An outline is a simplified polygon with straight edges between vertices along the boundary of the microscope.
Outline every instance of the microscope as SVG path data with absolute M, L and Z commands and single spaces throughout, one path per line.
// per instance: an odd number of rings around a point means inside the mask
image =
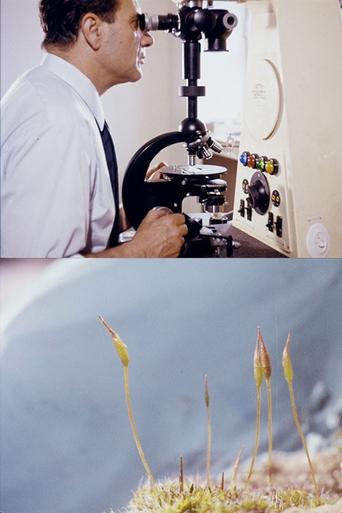
M 179 95 L 187 99 L 187 116 L 181 123 L 178 130 L 159 135 L 146 143 L 136 152 L 129 163 L 124 177 L 122 195 L 123 203 L 127 217 L 133 227 L 137 228 L 150 209 L 157 207 L 164 207 L 175 213 L 182 212 L 182 203 L 185 198 L 191 196 L 197 197 L 203 211 L 210 214 L 209 226 L 203 226 L 202 220 L 186 216 L 189 233 L 181 256 L 195 257 L 202 256 L 231 256 L 233 244 L 231 236 L 226 236 L 217 229 L 218 223 L 225 223 L 225 218 L 219 214 L 225 201 L 226 182 L 221 177 L 226 171 L 226 167 L 203 164 L 196 164 L 196 157 L 202 161 L 210 159 L 214 153 L 220 153 L 223 149 L 211 136 L 204 122 L 198 119 L 198 98 L 205 95 L 205 87 L 197 84 L 201 73 L 201 40 L 205 38 L 207 52 L 227 51 L 227 40 L 237 23 L 237 19 L 235 15 L 224 9 L 213 8 L 213 0 L 175 0 L 179 13 L 162 15 L 142 13 L 139 19 L 141 30 L 146 31 L 165 30 L 183 42 L 183 65 L 184 75 L 187 85 L 180 87 Z M 155 181 L 146 181 L 145 176 L 151 162 L 157 154 L 165 148 L 181 142 L 187 149 L 187 164 L 164 167 L 162 171 L 163 180 Z

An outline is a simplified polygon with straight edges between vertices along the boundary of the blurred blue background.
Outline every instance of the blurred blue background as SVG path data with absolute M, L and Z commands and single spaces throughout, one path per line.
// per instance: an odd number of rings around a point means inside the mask
M 104 513 L 124 507 L 145 473 L 138 458 L 128 422 L 124 398 L 122 369 L 109 337 L 96 317 L 101 313 L 128 345 L 131 360 L 130 379 L 135 417 L 145 453 L 156 476 L 176 475 L 180 455 L 184 456 L 186 473 L 205 473 L 206 419 L 203 397 L 203 376 L 208 373 L 213 421 L 214 472 L 218 473 L 232 463 L 242 446 L 248 458 L 254 442 L 255 414 L 255 391 L 252 362 L 258 324 L 273 361 L 274 449 L 292 449 L 301 446 L 292 421 L 286 385 L 282 376 L 281 357 L 288 330 L 293 333 L 292 354 L 295 373 L 295 387 L 299 409 L 305 424 L 310 427 L 309 399 L 315 384 L 323 383 L 333 405 L 342 397 L 342 343 L 342 260 L 116 260 L 66 260 L 53 263 L 34 273 L 24 303 L 14 300 L 2 317 L 1 376 L 1 513 Z M 7 274 L 20 272 L 26 263 L 0 264 L 0 277 L 5 283 Z M 266 421 L 264 417 L 261 440 L 264 449 L 267 441 Z M 327 405 L 324 416 L 330 413 Z M 266 418 L 265 400 L 263 413 Z

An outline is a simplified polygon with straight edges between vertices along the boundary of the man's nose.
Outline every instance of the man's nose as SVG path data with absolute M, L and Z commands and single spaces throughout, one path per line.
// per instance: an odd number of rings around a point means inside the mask
M 144 47 L 149 47 L 153 45 L 154 43 L 154 39 L 152 35 L 148 32 L 143 32 L 143 33 L 141 41 L 141 46 Z

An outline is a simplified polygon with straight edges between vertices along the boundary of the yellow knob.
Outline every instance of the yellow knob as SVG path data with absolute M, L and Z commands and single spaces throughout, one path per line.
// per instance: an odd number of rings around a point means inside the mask
M 265 170 L 267 173 L 272 175 L 277 173 L 278 171 L 278 164 L 277 160 L 273 159 L 269 159 L 266 163 L 265 168 Z

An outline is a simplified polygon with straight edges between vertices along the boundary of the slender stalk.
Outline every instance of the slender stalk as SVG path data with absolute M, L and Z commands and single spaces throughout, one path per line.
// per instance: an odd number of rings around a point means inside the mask
M 268 415 L 268 482 L 270 486 L 272 483 L 272 456 L 273 445 L 272 422 L 272 403 L 271 384 L 271 380 L 266 378 L 267 393 Z
M 183 458 L 181 455 L 180 459 L 180 463 L 179 480 L 179 489 L 180 493 L 183 493 L 184 489 L 184 469 L 183 462 Z
M 257 388 L 257 404 L 256 425 L 256 430 L 255 443 L 252 460 L 250 466 L 247 478 L 247 483 L 250 481 L 253 471 L 258 451 L 259 443 L 260 428 L 261 406 L 261 388 L 259 385 Z
M 105 321 L 103 317 L 99 316 L 99 319 L 111 336 L 113 340 L 113 343 L 122 364 L 124 372 L 124 386 L 126 403 L 129 420 L 133 436 L 139 456 L 147 474 L 151 484 L 154 484 L 155 480 L 149 465 L 144 454 L 141 443 L 139 438 L 133 413 L 129 384 L 129 374 L 128 370 L 129 362 L 129 356 L 127 347 L 118 335 L 109 324 Z
M 223 492 L 224 491 L 225 479 L 225 474 L 226 473 L 222 472 L 221 477 L 221 484 L 220 488 Z
M 230 487 L 232 491 L 236 483 L 238 471 L 240 464 L 243 451 L 243 448 L 241 448 L 235 461 L 233 466 L 233 470 L 231 479 L 231 483 Z
M 317 483 L 314 468 L 310 456 L 305 437 L 299 420 L 295 399 L 293 384 L 289 382 L 288 386 L 289 388 L 291 407 L 293 416 L 295 424 L 303 445 L 306 455 L 310 469 L 310 472 L 316 494 L 319 495 L 319 489 Z
M 132 410 L 132 406 L 129 386 L 128 367 L 127 365 L 124 369 L 124 375 L 125 395 L 128 415 L 134 440 L 141 460 L 149 479 L 151 484 L 154 484 L 155 480 L 150 467 L 147 461 L 144 453 L 142 447 L 138 434 L 135 421 Z
M 211 420 L 210 401 L 208 385 L 208 377 L 209 376 L 205 375 L 205 403 L 207 415 L 207 455 L 206 468 L 207 486 L 210 487 L 211 483 L 211 466 L 212 444 L 212 425 Z
M 283 352 L 282 365 L 283 363 L 284 377 L 288 384 L 292 414 L 297 430 L 302 442 L 305 451 L 309 466 L 310 470 L 311 477 L 315 490 L 316 495 L 319 496 L 319 490 L 316 479 L 315 472 L 311 459 L 307 445 L 305 437 L 303 432 L 299 418 L 296 404 L 294 391 L 293 384 L 293 369 L 289 351 L 289 347 L 291 339 L 291 334 L 289 333 L 285 347 Z

